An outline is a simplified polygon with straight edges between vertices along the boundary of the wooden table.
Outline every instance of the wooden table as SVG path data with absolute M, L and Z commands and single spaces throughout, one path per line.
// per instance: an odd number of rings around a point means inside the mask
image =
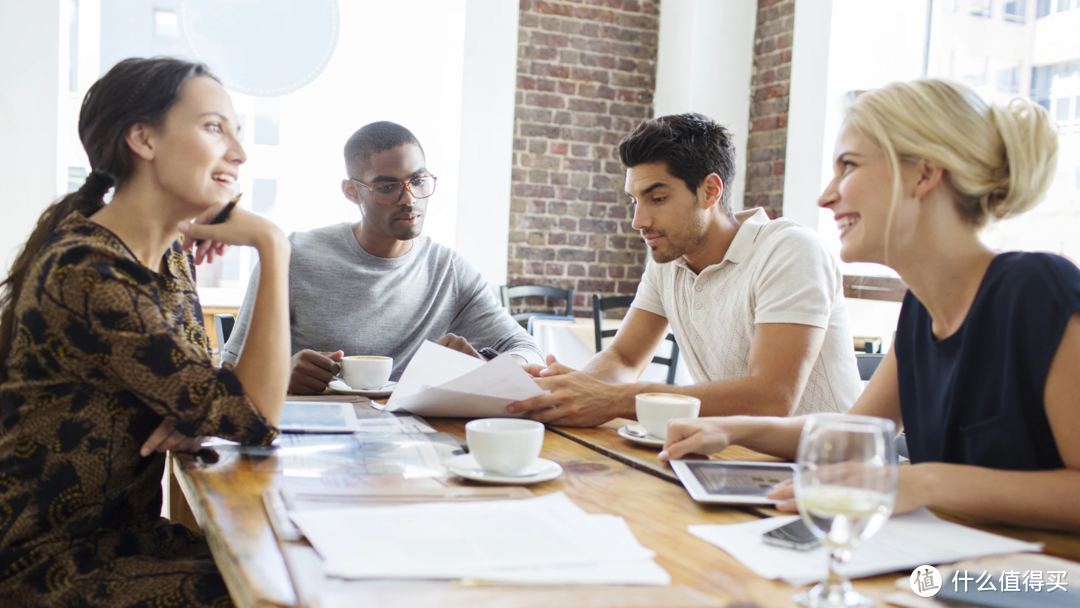
M 674 587 L 580 587 L 562 588 L 496 587 L 462 588 L 446 583 L 367 588 L 331 580 L 322 585 L 302 585 L 308 589 L 346 590 L 357 586 L 357 592 L 341 597 L 302 597 L 310 605 L 417 606 L 559 606 L 565 608 L 576 606 L 791 606 L 792 586 L 758 577 L 721 550 L 687 533 L 689 524 L 718 524 L 751 521 L 757 517 L 743 510 L 702 505 L 693 501 L 681 486 L 668 480 L 659 463 L 649 468 L 646 453 L 619 439 L 610 428 L 574 431 L 560 430 L 547 432 L 542 456 L 560 463 L 566 473 L 557 479 L 530 487 L 536 495 L 562 491 L 587 512 L 623 516 L 639 541 L 657 552 L 656 562 L 671 574 Z M 299 600 L 284 558 L 261 501 L 261 491 L 277 486 L 276 473 L 254 471 L 244 458 L 226 458 L 214 465 L 200 465 L 185 455 L 172 460 L 174 473 L 207 539 L 236 604 L 240 606 L 295 605 Z M 856 589 L 878 599 L 893 590 L 897 574 L 857 580 Z M 437 429 L 464 438 L 464 419 L 428 420 Z M 752 454 L 735 450 L 720 457 L 745 457 Z M 593 447 L 606 445 L 606 453 Z M 587 445 L 590 436 L 594 446 Z

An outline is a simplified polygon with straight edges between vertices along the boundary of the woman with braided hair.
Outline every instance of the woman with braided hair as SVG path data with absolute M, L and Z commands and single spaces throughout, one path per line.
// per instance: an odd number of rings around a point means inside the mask
M 201 436 L 212 435 L 251 444 L 268 444 L 276 435 L 289 373 L 287 286 L 289 243 L 271 222 L 236 207 L 224 223 L 208 225 L 229 201 L 245 154 L 238 140 L 239 125 L 228 94 L 204 66 L 170 58 L 122 60 L 90 88 L 82 104 L 78 131 L 93 170 L 83 186 L 47 208 L 12 266 L 0 295 L 0 518 L 0 604 L 26 606 L 231 605 L 228 595 L 203 538 L 160 517 L 165 450 L 196 450 Z M 195 286 L 195 264 L 222 254 L 226 245 L 254 246 L 261 257 L 259 292 L 247 347 L 237 364 L 213 367 Z M 116 189 L 108 205 L 103 199 L 110 188 Z

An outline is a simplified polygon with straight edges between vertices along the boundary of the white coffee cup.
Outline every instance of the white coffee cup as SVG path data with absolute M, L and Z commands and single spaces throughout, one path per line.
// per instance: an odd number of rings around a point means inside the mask
M 341 373 L 346 383 L 353 389 L 364 390 L 378 389 L 387 384 L 393 369 L 393 358 L 380 356 L 350 356 L 344 358 L 340 361 Z
M 535 463 L 541 451 L 545 429 L 543 424 L 534 420 L 503 418 L 470 420 L 465 426 L 467 442 L 471 454 L 483 470 L 501 475 L 516 475 L 522 473 Z
M 666 439 L 668 421 L 677 418 L 697 418 L 700 410 L 700 402 L 698 398 L 683 395 L 662 393 L 645 393 L 636 396 L 636 414 L 638 422 L 643 426 L 648 434 L 660 439 Z

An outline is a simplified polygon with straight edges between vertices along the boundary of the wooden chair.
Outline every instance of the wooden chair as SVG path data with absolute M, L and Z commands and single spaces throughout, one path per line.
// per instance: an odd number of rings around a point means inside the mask
M 509 286 L 503 285 L 500 289 L 500 297 L 503 305 L 507 310 L 511 310 L 511 300 L 524 297 L 539 296 L 554 298 L 566 301 L 565 318 L 573 319 L 574 288 L 564 289 L 552 286 L 532 285 Z M 541 316 L 558 318 L 557 314 L 553 316 L 550 311 L 523 311 L 511 315 L 515 320 L 524 327 L 528 328 L 530 319 L 534 317 Z
M 219 354 L 224 352 L 224 349 L 235 323 L 235 317 L 231 314 L 216 314 L 214 316 L 216 340 Z
M 594 324 L 595 346 L 598 353 L 603 349 L 602 339 L 614 336 L 618 331 L 614 329 L 602 330 L 602 311 L 617 308 L 629 308 L 635 296 L 619 296 L 603 297 L 594 294 L 592 300 L 592 309 Z M 668 366 L 666 383 L 674 386 L 679 353 L 679 348 L 673 334 L 669 333 L 666 338 L 672 342 L 670 357 L 653 356 L 652 363 Z

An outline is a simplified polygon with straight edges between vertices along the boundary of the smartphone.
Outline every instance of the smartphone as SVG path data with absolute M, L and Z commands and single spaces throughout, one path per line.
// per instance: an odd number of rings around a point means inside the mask
M 814 535 L 800 518 L 790 523 L 765 533 L 762 538 L 765 543 L 801 551 L 811 550 L 821 544 L 821 540 Z

